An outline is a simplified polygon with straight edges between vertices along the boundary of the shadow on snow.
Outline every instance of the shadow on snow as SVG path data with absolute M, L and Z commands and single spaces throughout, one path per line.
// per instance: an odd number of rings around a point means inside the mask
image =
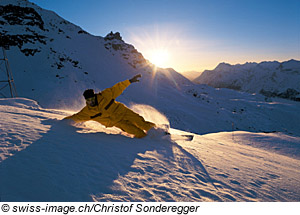
M 8 158 L 0 163 L 0 169 L 1 173 L 0 182 L 0 193 L 1 201 L 92 201 L 92 195 L 99 195 L 111 192 L 111 187 L 116 179 L 121 175 L 125 175 L 131 171 L 134 160 L 138 158 L 140 154 L 155 150 L 160 153 L 164 153 L 168 157 L 174 157 L 172 150 L 174 146 L 181 150 L 183 154 L 190 157 L 194 165 L 198 165 L 202 169 L 203 181 L 213 183 L 213 181 L 200 161 L 187 152 L 181 147 L 169 140 L 161 140 L 133 139 L 119 135 L 112 135 L 101 133 L 80 133 L 76 132 L 78 128 L 75 128 L 56 120 L 45 120 L 43 124 L 50 125 L 51 129 L 39 139 L 31 144 L 25 149 Z

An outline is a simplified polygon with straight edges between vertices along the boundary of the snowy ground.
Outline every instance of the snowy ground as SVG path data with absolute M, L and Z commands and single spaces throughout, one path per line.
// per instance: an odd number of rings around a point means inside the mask
M 67 125 L 59 120 L 69 113 L 63 111 L 40 108 L 34 100 L 21 99 L 0 99 L 0 193 L 1 201 L 300 201 L 300 184 L 299 151 L 300 137 L 279 133 L 253 133 L 244 131 L 212 133 L 200 136 L 196 134 L 193 141 L 177 140 L 165 138 L 149 137 L 142 139 L 134 139 L 117 134 L 121 132 L 116 129 L 106 129 L 94 123 L 89 123 L 83 126 L 75 127 Z M 175 134 L 186 133 L 179 130 L 171 129 L 171 133 Z M 153 109 L 153 115 L 157 115 Z

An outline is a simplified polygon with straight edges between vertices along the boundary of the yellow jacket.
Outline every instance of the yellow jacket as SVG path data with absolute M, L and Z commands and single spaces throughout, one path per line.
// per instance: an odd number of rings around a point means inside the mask
M 97 102 L 98 104 L 94 107 L 87 105 L 79 112 L 71 116 L 66 117 L 65 119 L 71 119 L 76 122 L 82 122 L 90 120 L 96 121 L 102 124 L 107 127 L 113 127 L 116 123 L 120 121 L 126 112 L 127 108 L 126 106 L 114 100 L 130 85 L 130 80 L 126 80 L 116 84 L 112 87 L 104 90 L 96 95 Z

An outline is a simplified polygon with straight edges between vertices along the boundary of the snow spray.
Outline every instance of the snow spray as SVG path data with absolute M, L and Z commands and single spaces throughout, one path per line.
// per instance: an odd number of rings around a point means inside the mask
M 147 121 L 153 122 L 158 125 L 170 125 L 169 121 L 166 116 L 159 112 L 158 110 L 151 106 L 143 104 L 132 104 L 130 107 L 132 110 L 140 115 Z

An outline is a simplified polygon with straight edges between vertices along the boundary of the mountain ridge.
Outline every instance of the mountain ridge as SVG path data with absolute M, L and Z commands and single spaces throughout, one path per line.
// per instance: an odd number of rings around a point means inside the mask
M 202 84 L 206 84 L 213 87 L 220 88 L 227 88 L 252 93 L 260 93 L 268 97 L 278 97 L 285 98 L 297 101 L 300 101 L 300 88 L 298 83 L 300 82 L 300 61 L 293 59 L 281 62 L 275 61 L 264 61 L 260 63 L 251 62 L 250 63 L 231 65 L 227 63 L 221 63 L 213 70 L 205 70 L 199 77 L 194 80 L 195 83 Z
M 75 97 L 80 98 L 84 89 L 93 87 L 97 90 L 112 86 L 115 82 L 130 78 L 137 73 L 141 73 L 145 82 L 147 82 L 145 90 L 139 89 L 150 96 L 147 91 L 154 90 L 151 82 L 155 81 L 156 85 L 163 88 L 168 85 L 176 87 L 179 82 L 186 84 L 191 84 L 191 82 L 175 71 L 171 69 L 161 69 L 156 67 L 143 57 L 141 53 L 136 50 L 134 46 L 124 42 L 119 32 L 115 33 L 111 32 L 104 37 L 91 35 L 78 26 L 67 21 L 52 11 L 45 10 L 30 2 L 17 0 L 11 1 L 1 1 L 0 7 L 3 12 L 0 17 L 0 31 L 2 40 L 4 45 L 9 48 L 7 55 L 13 72 L 16 85 L 19 95 L 31 98 L 37 100 L 44 106 L 60 107 L 72 107 L 78 103 L 83 103 L 82 99 L 78 99 L 74 104 L 74 98 L 69 100 L 69 96 L 63 96 L 60 92 L 64 92 L 64 95 L 72 93 Z M 168 76 L 168 72 L 173 74 L 172 80 Z M 51 87 L 51 94 L 45 88 Z M 53 101 L 45 100 L 45 96 L 50 98 Z M 53 82 L 53 86 L 48 86 L 49 82 Z

